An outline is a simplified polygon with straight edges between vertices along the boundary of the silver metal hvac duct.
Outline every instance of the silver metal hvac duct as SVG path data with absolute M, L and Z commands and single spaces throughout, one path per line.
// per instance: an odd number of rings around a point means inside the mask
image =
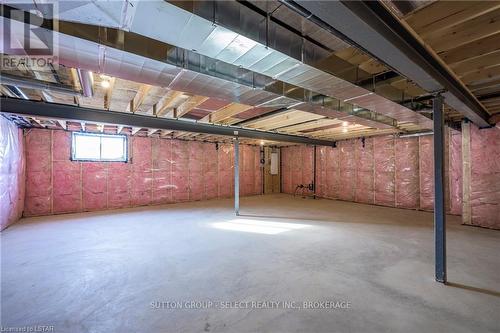
M 76 91 L 73 87 L 35 79 L 31 78 L 12 75 L 6 73 L 2 73 L 0 77 L 0 83 L 6 85 L 12 85 L 17 87 L 21 87 L 25 88 L 51 91 L 63 94 L 71 95 L 73 96 L 82 95 L 82 91 Z
M 92 72 L 78 68 L 77 73 L 81 87 L 82 87 L 83 95 L 86 97 L 92 97 L 94 92 L 93 89 L 93 82 L 94 84 Z
M 128 31 L 188 50 L 297 86 L 345 101 L 403 122 L 417 123 L 421 128 L 432 128 L 432 120 L 366 89 L 355 85 L 317 68 L 319 62 L 326 59 L 329 53 L 269 20 L 263 20 L 261 16 L 234 1 L 181 1 L 170 3 L 163 1 L 113 1 L 104 3 L 91 1 L 80 1 L 77 6 L 60 6 L 59 20 L 63 20 L 110 27 Z
M 56 33 L 58 40 L 59 62 L 63 65 L 109 75 L 125 79 L 210 97 L 223 98 L 228 100 L 250 105 L 261 106 L 286 107 L 322 115 L 326 117 L 337 118 L 376 128 L 392 128 L 393 123 L 385 123 L 369 118 L 358 117 L 352 114 L 351 110 L 335 110 L 333 105 L 326 107 L 320 104 L 307 101 L 304 90 L 299 94 L 294 94 L 292 85 L 287 85 L 243 69 L 221 62 L 214 63 L 207 57 L 184 50 L 173 48 L 168 53 L 168 59 L 160 61 L 87 40 L 61 33 Z M 10 20 L 14 37 L 23 38 L 23 22 Z M 85 26 L 90 29 L 83 34 L 98 37 L 98 27 Z M 79 25 L 68 27 L 61 23 L 62 28 L 69 30 L 85 30 Z M 137 52 L 137 45 L 131 45 L 132 50 Z M 53 31 L 43 30 L 47 35 Z M 140 47 L 141 51 L 148 47 Z M 253 86 L 248 86 L 250 80 Z

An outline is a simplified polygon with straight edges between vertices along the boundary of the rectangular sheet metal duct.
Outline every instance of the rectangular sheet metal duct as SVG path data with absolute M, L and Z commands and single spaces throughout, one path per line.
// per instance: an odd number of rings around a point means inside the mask
M 334 145 L 332 141 L 314 139 L 305 137 L 253 130 L 239 127 L 207 124 L 173 119 L 163 118 L 120 112 L 106 111 L 61 104 L 41 102 L 2 97 L 0 100 L 1 106 L 1 113 L 40 117 L 69 120 L 93 122 L 105 124 L 109 124 L 144 128 L 172 130 L 228 136 L 234 136 L 266 140 L 297 143 L 329 146 Z

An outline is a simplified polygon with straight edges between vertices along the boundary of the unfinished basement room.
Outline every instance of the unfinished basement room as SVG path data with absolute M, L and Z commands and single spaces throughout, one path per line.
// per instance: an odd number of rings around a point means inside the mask
M 390 0 L 376 1 L 236 0 L 184 1 L 140 0 L 80 1 L 20 0 L 1 2 L 0 151 L 1 303 L 0 332 L 124 333 L 189 333 L 194 332 L 269 333 L 444 333 L 500 333 L 500 1 Z

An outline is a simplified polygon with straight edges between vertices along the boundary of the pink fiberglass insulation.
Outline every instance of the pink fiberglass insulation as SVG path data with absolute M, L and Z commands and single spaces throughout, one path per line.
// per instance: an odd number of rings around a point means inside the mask
M 449 171 L 449 181 L 450 203 L 450 214 L 461 215 L 462 213 L 462 147 L 461 149 L 462 141 L 462 133 L 454 130 L 450 130 L 450 134 Z
M 132 191 L 132 167 L 131 163 L 110 163 L 108 167 L 108 208 L 116 208 L 127 207 L 132 205 L 131 199 Z
M 233 145 L 223 144 L 216 150 L 216 144 L 135 136 L 129 138 L 129 162 L 85 162 L 71 161 L 71 133 L 57 130 L 31 129 L 26 132 L 26 154 L 28 162 L 26 176 L 26 201 L 24 215 L 30 216 L 109 209 L 136 206 L 208 199 L 231 196 L 233 192 Z M 252 169 L 259 159 L 259 147 L 253 146 L 241 145 L 241 165 L 243 190 L 240 195 L 261 194 L 261 168 Z
M 306 185 L 314 183 L 314 169 L 313 171 L 314 165 L 313 157 L 314 155 L 314 147 L 310 146 L 301 146 L 301 155 L 302 163 L 301 161 L 302 171 L 302 184 Z
M 333 199 L 337 198 L 337 190 L 338 184 L 337 185 L 338 176 L 337 178 L 338 170 L 338 159 L 336 155 L 338 148 L 320 146 L 316 148 L 316 194 L 320 197 Z
M 375 137 L 373 142 L 374 146 L 375 186 L 375 204 L 387 206 L 395 206 L 395 185 L 394 180 L 395 173 L 394 140 L 394 136 L 384 136 L 382 137 Z
M 256 195 L 261 193 L 262 191 L 262 173 L 261 158 L 260 147 L 255 147 L 254 150 L 254 165 L 255 171 L 254 175 L 255 179 L 254 188 L 253 194 Z
M 90 211 L 103 210 L 107 208 L 107 183 L 108 165 L 104 163 L 92 162 L 82 163 L 82 205 L 84 211 Z
M 313 164 L 314 148 L 310 146 L 291 146 L 289 147 L 285 147 L 281 149 L 282 166 L 283 192 L 293 194 L 295 191 L 298 185 L 308 185 L 314 181 Z
M 71 153 L 71 133 L 63 131 L 54 131 L 52 135 L 52 184 L 53 188 L 52 197 L 53 204 L 52 209 L 54 213 L 63 213 L 76 212 L 81 210 L 80 190 L 81 178 L 81 164 L 70 161 L 68 157 Z
M 420 186 L 420 209 L 432 211 L 434 202 L 434 191 L 433 168 L 433 136 L 420 136 L 419 139 L 419 164 Z
M 253 154 L 250 154 L 251 150 L 249 146 L 241 146 L 239 159 L 240 157 L 240 195 L 248 195 L 252 193 L 254 188 L 253 173 L 254 162 L 253 159 L 254 158 Z
M 500 229 L 500 129 L 496 127 L 481 130 L 471 124 L 470 142 L 471 156 L 471 206 L 472 224 L 490 228 Z
M 206 143 L 204 147 L 205 147 L 205 151 L 203 153 L 205 161 L 204 171 L 205 177 L 205 199 L 213 199 L 218 197 L 218 156 L 217 158 L 218 151 L 216 148 L 216 144 L 210 143 Z
M 345 140 L 347 141 L 342 141 L 338 144 L 339 154 L 339 169 L 340 167 L 339 176 L 339 199 L 349 201 L 354 201 L 355 185 L 355 172 L 356 164 L 355 155 L 354 140 Z
M 205 178 L 203 172 L 203 156 L 204 144 L 200 142 L 196 141 L 188 141 L 189 151 L 189 193 L 189 201 L 196 201 L 203 200 L 205 196 L 205 186 L 204 182 Z
M 326 197 L 334 199 L 339 198 L 340 182 L 340 148 L 326 147 L 326 186 L 325 193 Z
M 187 142 L 181 141 L 172 141 L 172 175 L 173 197 L 173 201 L 178 202 L 189 201 L 189 167 L 188 169 L 189 161 L 189 148 Z
M 290 148 L 291 178 L 291 189 L 293 193 L 298 185 L 303 184 L 303 180 L 302 178 L 303 174 L 302 169 L 302 152 L 303 146 L 292 146 Z
M 132 167 L 131 184 L 131 203 L 133 206 L 148 205 L 152 203 L 152 196 L 153 174 L 152 163 L 153 165 L 152 156 L 152 139 L 145 137 L 132 137 L 132 159 L 131 163 Z
M 395 179 L 396 201 L 396 206 L 402 208 L 417 209 L 419 202 L 419 187 L 418 164 L 418 138 L 400 138 L 396 140 L 395 151 Z
M 292 183 L 292 148 L 294 147 L 285 147 L 281 149 L 282 157 L 282 177 L 283 187 L 282 191 L 285 193 L 293 194 L 294 188 L 292 188 L 293 184 Z
M 285 193 L 291 194 L 293 193 L 291 180 L 291 170 L 290 151 L 290 147 L 285 147 L 281 148 L 281 160 L 282 166 L 281 170 L 282 184 L 282 192 Z
M 255 146 L 243 145 L 243 160 L 244 180 L 243 184 L 244 188 L 241 195 L 252 195 L 260 193 L 261 184 L 260 181 L 260 164 L 259 160 L 260 156 L 260 148 Z
M 291 146 L 281 148 L 281 155 L 283 188 L 282 192 L 293 194 L 298 185 L 306 185 L 312 183 L 314 179 L 313 167 L 314 163 L 313 159 L 314 153 L 313 147 L 307 146 Z
M 355 187 L 356 191 L 355 196 L 355 201 L 363 203 L 374 203 L 374 193 L 373 150 L 373 138 L 366 138 L 364 142 L 364 147 L 362 140 L 355 140 L 355 149 L 356 163 L 355 167 L 356 171 L 356 182 Z
M 24 206 L 25 172 L 25 163 L 23 137 L 22 130 L 18 129 L 15 124 L 0 116 L 0 230 L 2 230 L 16 221 L 21 217 Z
M 327 147 L 323 146 L 319 146 L 321 147 L 317 147 L 316 156 L 316 195 L 319 197 L 326 197 L 326 153 Z
M 227 198 L 232 196 L 234 192 L 233 154 L 233 146 L 229 144 L 220 144 L 219 147 L 217 156 L 219 165 L 218 164 L 219 196 L 221 198 Z
M 51 214 L 52 210 L 52 168 L 51 131 L 39 129 L 30 129 L 26 138 L 26 177 L 25 214 L 26 216 Z
M 381 205 L 411 209 L 433 210 L 433 157 L 432 136 L 424 136 L 417 138 L 401 138 L 395 139 L 391 135 L 382 137 L 366 138 L 364 146 L 361 139 L 353 139 L 339 142 L 337 148 L 329 147 L 317 147 L 316 167 L 317 195 L 321 197 Z M 458 132 L 451 131 L 447 153 L 449 160 L 446 169 L 450 185 L 447 194 L 450 198 L 449 205 L 453 214 L 461 214 L 461 170 L 462 166 L 461 157 L 461 140 Z M 294 183 L 290 168 L 293 162 L 289 162 L 295 155 L 293 147 L 282 148 L 284 192 L 290 193 L 290 183 Z

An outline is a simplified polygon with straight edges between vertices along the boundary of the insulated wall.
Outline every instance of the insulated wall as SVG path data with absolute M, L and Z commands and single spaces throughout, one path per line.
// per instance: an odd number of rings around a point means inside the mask
M 294 194 L 298 185 L 305 185 L 305 186 L 314 182 L 314 171 L 313 173 L 314 163 L 313 159 L 314 153 L 314 147 L 301 145 L 299 146 L 295 146 L 285 147 L 281 149 L 282 179 L 282 192 L 287 193 Z
M 374 147 L 372 138 L 368 138 L 359 144 L 354 144 L 355 154 L 355 161 L 356 181 L 355 186 L 356 192 L 354 201 L 363 203 L 374 204 L 374 188 L 375 184 L 374 173 Z
M 26 148 L 27 164 L 25 216 L 32 216 L 85 211 L 93 211 L 126 207 L 231 197 L 233 193 L 233 145 L 133 136 L 129 137 L 129 162 L 79 162 L 70 160 L 71 144 L 71 132 L 59 130 L 32 129 L 26 131 Z M 261 169 L 255 165 L 259 160 L 259 146 L 240 145 L 240 167 L 241 195 L 261 194 Z
M 345 140 L 337 143 L 337 147 L 316 147 L 316 195 L 320 197 L 409 209 L 432 210 L 434 198 L 433 177 L 433 136 L 398 138 L 392 136 L 382 136 L 372 138 Z M 448 180 L 447 193 L 447 211 L 453 214 L 461 214 L 462 199 L 461 194 L 461 154 L 460 133 L 450 129 L 447 133 L 447 161 L 446 176 Z M 314 151 L 313 147 L 302 146 L 282 147 L 283 163 L 283 192 L 292 194 L 297 185 L 309 183 L 298 174 L 303 174 L 304 165 L 310 165 L 309 161 L 304 161 L 304 151 Z M 309 174 L 308 179 L 315 176 Z
M 318 195 L 321 197 L 335 199 L 339 198 L 340 174 L 340 167 L 339 150 L 332 147 L 317 147 L 317 182 L 316 186 L 319 190 Z
M 433 152 L 433 136 L 423 136 L 419 138 L 419 169 L 420 185 L 419 189 L 420 209 L 425 210 L 433 211 L 434 199 L 434 181 L 433 177 L 434 173 Z
M 481 130 L 471 124 L 470 129 L 470 161 L 471 165 L 470 188 L 471 223 L 475 225 L 491 228 L 500 229 L 500 128 L 496 127 Z
M 354 201 L 356 168 L 355 143 L 353 140 L 349 140 L 340 142 L 338 146 L 339 152 L 339 199 L 349 201 Z
M 381 205 L 394 207 L 396 202 L 395 183 L 395 140 L 393 136 L 386 136 L 382 137 L 374 137 L 374 152 L 373 156 L 374 160 L 375 195 L 375 203 Z M 414 165 L 412 170 L 416 170 Z
M 450 210 L 451 214 L 458 215 L 462 215 L 462 192 L 463 184 L 462 169 L 463 165 L 462 156 L 462 133 L 455 131 L 449 131 L 450 144 L 449 159 L 448 161 L 449 165 L 449 170 L 450 206 Z
M 395 141 L 394 159 L 395 163 L 394 181 L 395 183 L 395 203 L 396 207 L 412 209 L 416 209 L 419 208 L 419 175 L 417 171 L 418 169 L 419 155 L 419 140 L 415 138 L 400 138 Z
M 15 124 L 0 116 L 0 230 L 2 230 L 11 224 L 15 222 L 21 217 L 24 205 L 25 164 L 23 138 L 22 130 L 18 129 Z

